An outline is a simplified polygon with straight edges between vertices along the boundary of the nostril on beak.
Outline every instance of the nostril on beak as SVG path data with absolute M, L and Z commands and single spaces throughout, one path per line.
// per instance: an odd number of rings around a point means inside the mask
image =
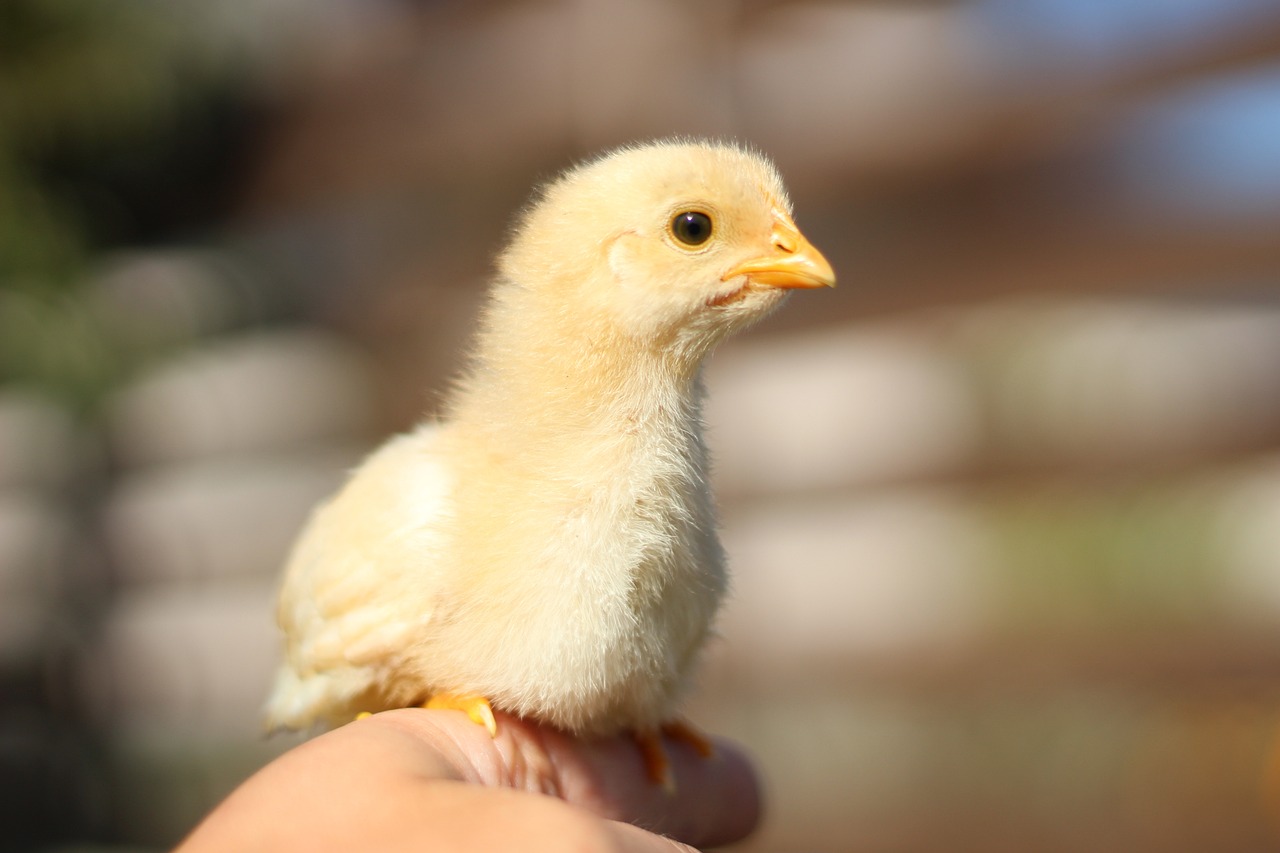
M 774 234 L 774 246 L 786 253 L 791 254 L 795 253 L 798 247 L 795 238 L 790 235 L 784 234 Z

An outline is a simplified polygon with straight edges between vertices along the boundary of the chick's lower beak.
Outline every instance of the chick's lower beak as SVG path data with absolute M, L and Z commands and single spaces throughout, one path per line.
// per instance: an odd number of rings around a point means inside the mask
M 745 276 L 753 283 L 782 288 L 811 288 L 835 286 L 835 274 L 829 262 L 799 231 L 789 220 L 779 217 L 771 234 L 772 249 L 769 253 L 733 267 L 721 277 L 725 281 L 738 276 Z

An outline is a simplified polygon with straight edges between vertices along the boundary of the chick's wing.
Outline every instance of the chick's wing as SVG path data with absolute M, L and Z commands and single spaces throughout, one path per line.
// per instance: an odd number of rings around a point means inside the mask
M 322 719 L 350 717 L 353 702 L 378 685 L 397 656 L 429 622 L 435 606 L 444 541 L 443 522 L 449 515 L 451 479 L 449 467 L 433 453 L 439 429 L 430 425 L 389 442 L 366 461 L 333 499 L 318 509 L 292 552 L 279 597 L 277 619 L 287 638 L 286 659 L 268 705 L 268 723 L 274 726 L 303 727 Z

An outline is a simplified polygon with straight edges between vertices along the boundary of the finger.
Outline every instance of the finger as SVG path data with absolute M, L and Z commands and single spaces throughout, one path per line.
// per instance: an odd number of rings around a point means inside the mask
M 500 713 L 496 738 L 460 711 L 405 709 L 377 715 L 368 721 L 393 729 L 401 737 L 408 732 L 411 742 L 395 749 L 395 762 L 405 761 L 417 771 L 412 775 L 473 783 L 436 791 L 434 805 L 468 833 L 458 840 L 458 849 L 511 849 L 511 839 L 519 839 L 523 849 L 574 849 L 623 853 L 699 853 L 696 849 L 658 832 L 699 843 L 711 843 L 715 836 L 700 836 L 683 830 L 677 823 L 649 825 L 652 832 L 633 824 L 639 820 L 633 805 L 603 791 L 594 791 L 581 772 L 582 751 L 590 764 L 608 764 L 612 759 L 595 744 L 585 745 L 567 735 Z M 531 798 L 512 791 L 495 791 L 493 787 L 542 792 L 558 799 Z M 607 768 L 609 776 L 620 777 L 633 768 Z M 647 787 L 664 790 L 648 782 L 641 763 L 636 766 Z M 450 849 L 443 838 L 436 837 L 435 849 Z M 498 809 L 492 794 L 507 794 Z M 412 806 L 421 818 L 421 803 Z M 447 770 L 434 763 L 440 758 Z M 625 746 L 631 740 L 618 738 Z M 483 843 L 486 832 L 491 843 Z
M 542 742 L 556 770 L 562 797 L 604 816 L 623 821 L 699 846 L 716 846 L 744 838 L 757 826 L 762 811 L 759 780 L 749 759 L 737 744 L 721 739 L 715 739 L 716 753 L 708 759 L 698 754 L 688 742 L 665 739 L 675 783 L 674 793 L 651 780 L 634 739 L 626 737 L 581 741 L 552 730 L 541 730 Z
M 617 821 L 608 821 L 605 828 L 613 837 L 614 849 L 622 853 L 699 853 L 695 848 L 675 840 L 642 829 L 629 823 Z
M 584 740 L 504 714 L 498 714 L 498 736 L 494 738 L 460 712 L 409 709 L 378 714 L 366 721 L 394 725 L 429 743 L 456 769 L 457 778 L 491 786 L 506 787 L 552 794 L 609 819 L 626 822 L 698 846 L 724 845 L 747 836 L 757 825 L 762 811 L 758 777 L 742 749 L 727 740 L 715 739 L 716 755 L 704 759 L 685 741 L 664 739 L 675 782 L 675 794 L 651 781 L 635 740 L 629 736 Z

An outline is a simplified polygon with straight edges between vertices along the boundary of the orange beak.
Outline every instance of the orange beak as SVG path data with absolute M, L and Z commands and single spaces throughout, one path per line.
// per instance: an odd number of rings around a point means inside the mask
M 745 276 L 753 283 L 782 288 L 835 287 L 835 274 L 829 262 L 800 232 L 788 216 L 780 211 L 774 211 L 774 227 L 771 234 L 772 252 L 733 267 L 721 277 L 723 282 L 738 276 Z

